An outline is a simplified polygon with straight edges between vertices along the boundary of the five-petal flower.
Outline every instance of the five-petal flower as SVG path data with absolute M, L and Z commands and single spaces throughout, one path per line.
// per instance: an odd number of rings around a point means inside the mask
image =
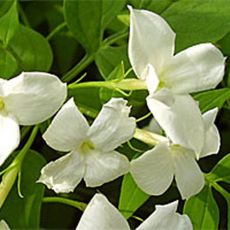
M 91 200 L 88 205 L 81 218 L 76 230 L 93 230 L 97 229 L 104 230 L 130 230 L 129 224 L 119 211 L 101 194 L 96 194 Z M 187 215 L 182 215 L 176 212 L 178 201 L 177 201 L 164 205 L 156 205 L 156 210 L 142 223 L 135 230 L 144 230 L 161 229 L 168 230 L 172 229 L 183 230 L 192 230 L 192 225 L 190 220 Z
M 127 101 L 121 98 L 113 98 L 105 104 L 99 114 L 90 127 L 85 119 L 78 109 L 72 98 L 65 104 L 55 117 L 43 136 L 48 145 L 57 150 L 62 151 L 69 152 L 68 154 L 53 162 L 51 162 L 42 169 L 39 181 L 45 184 L 56 192 L 68 192 L 73 191 L 83 177 L 87 186 L 94 187 L 99 186 L 116 178 L 128 172 L 129 168 L 129 161 L 125 156 L 114 150 L 125 142 L 132 138 L 135 128 L 135 118 L 129 117 L 130 109 L 127 105 Z
M 62 83 L 56 76 L 47 73 L 37 72 L 23 72 L 18 76 L 9 80 L 1 80 L 0 83 L 0 165 L 4 162 L 11 152 L 18 147 L 20 140 L 20 134 L 19 125 L 33 125 L 44 121 L 53 115 L 60 107 L 64 102 L 67 95 L 67 89 L 66 84 Z

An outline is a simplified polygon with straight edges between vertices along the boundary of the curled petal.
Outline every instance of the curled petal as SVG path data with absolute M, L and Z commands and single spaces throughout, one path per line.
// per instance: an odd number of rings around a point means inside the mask
M 9 155 L 18 147 L 20 140 L 20 132 L 18 123 L 14 116 L 13 116 L 2 111 L 0 114 L 0 165 L 2 165 Z
M 130 14 L 130 34 L 129 38 L 128 49 L 129 59 L 133 68 L 134 72 L 136 73 L 137 77 L 142 78 L 142 73 L 148 64 L 151 64 L 155 69 L 158 74 L 159 72 L 168 60 L 172 57 L 174 52 L 174 48 L 175 34 L 167 23 L 163 18 L 156 14 L 149 11 L 143 10 L 136 10 L 129 6 Z
M 66 84 L 62 83 L 56 76 L 47 73 L 35 72 L 25 72 L 10 80 L 4 84 L 4 99 L 6 106 L 7 111 L 13 114 L 18 120 L 20 125 L 32 125 L 40 123 L 44 121 L 50 117 L 58 110 L 65 100 L 67 93 L 67 89 Z
M 135 118 L 129 117 L 130 109 L 127 105 L 127 101 L 121 98 L 113 98 L 105 104 L 97 117 L 94 121 L 92 125 L 89 130 L 88 135 L 90 139 L 95 144 L 96 148 L 102 150 L 102 152 L 108 152 L 113 150 L 133 137 L 134 132 L 136 127 Z
M 130 230 L 128 223 L 122 215 L 107 199 L 104 195 L 100 194 L 96 194 L 91 200 L 88 205 L 84 212 L 76 229 L 77 230 L 94 230 L 98 229 L 103 230 L 113 230 L 117 229 L 122 230 Z
M 150 150 L 146 152 L 136 159 L 131 161 L 131 174 L 137 184 L 142 190 L 148 194 L 153 195 L 160 195 L 164 193 L 168 188 L 172 182 L 174 175 L 174 170 L 172 162 L 171 154 L 168 147 L 165 143 L 160 143 Z
M 53 190 L 57 193 L 65 193 L 72 192 L 75 188 L 80 182 L 84 175 L 85 171 L 85 165 L 83 156 L 82 156 L 76 152 L 72 152 L 56 160 L 49 163 L 44 167 L 43 167 L 41 171 L 41 175 L 38 181 L 39 182 L 45 184 L 48 188 Z
M 108 152 L 104 153 L 98 152 L 93 152 L 89 153 L 89 154 L 86 161 L 86 169 L 84 179 L 86 183 L 86 186 L 91 187 L 95 187 L 100 186 L 105 183 L 109 182 L 128 172 L 129 170 L 129 162 L 126 156 L 123 155 L 117 152 L 113 151 L 114 152 Z
M 225 63 L 225 59 L 222 53 L 216 47 L 209 43 L 206 43 L 193 46 L 179 53 L 171 59 L 171 61 L 165 66 L 163 71 L 161 74 L 163 82 L 176 93 L 189 93 L 201 91 L 214 88 L 220 83 L 223 78 L 224 74 Z
M 180 230 L 192 230 L 193 228 L 190 220 L 188 216 L 186 215 L 182 215 L 178 213 L 176 213 L 176 210 L 178 205 L 178 201 L 174 201 L 174 202 L 164 205 L 156 205 L 156 209 L 139 227 L 135 230 L 147 230 L 160 229 L 169 230 L 173 229 Z
M 67 102 L 63 106 L 57 114 L 46 131 L 43 135 L 44 140 L 46 141 L 48 145 L 57 150 L 62 151 L 70 151 L 78 148 L 81 143 L 85 140 L 87 131 L 88 131 L 89 127 L 87 122 L 83 115 L 80 112 L 74 102 L 73 97 Z

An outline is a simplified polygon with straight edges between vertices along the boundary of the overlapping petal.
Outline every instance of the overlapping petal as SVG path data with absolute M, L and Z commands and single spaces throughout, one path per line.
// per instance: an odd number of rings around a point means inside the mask
M 165 65 L 163 70 L 161 73 L 161 80 L 166 83 L 166 87 L 170 88 L 176 93 L 189 93 L 201 91 L 214 88 L 220 83 L 223 78 L 224 74 L 225 63 L 225 59 L 222 53 L 213 45 L 209 43 L 205 43 L 203 44 L 195 45 L 175 55 L 167 65 Z
M 46 131 L 43 136 L 44 140 L 46 141 L 48 145 L 57 150 L 62 151 L 70 151 L 76 149 L 81 144 L 84 139 L 86 139 L 86 135 L 89 128 L 88 124 L 86 120 L 82 114 L 80 112 L 74 102 L 73 98 L 71 98 L 68 102 L 64 104 L 60 111 L 59 111 Z
M 168 188 L 172 182 L 174 175 L 174 171 L 171 154 L 166 143 L 160 143 L 150 150 L 146 152 L 136 159 L 131 161 L 131 173 L 135 181 L 140 188 L 148 194 L 153 195 L 159 195 L 164 193 Z
M 161 230 L 169 230 L 173 229 L 178 230 L 192 230 L 193 228 L 190 220 L 188 216 L 187 215 L 183 215 L 176 213 L 176 210 L 178 205 L 178 201 L 174 201 L 174 202 L 164 205 L 156 205 L 156 210 L 141 224 L 140 225 L 136 230 L 154 230 L 152 229 Z
M 201 113 L 199 108 L 197 104 L 190 95 L 174 95 L 174 101 L 170 96 L 167 96 L 167 89 L 165 95 L 165 96 L 158 97 L 158 94 L 164 90 L 160 90 L 158 93 L 148 96 L 147 100 L 147 104 L 150 110 L 153 114 L 155 118 L 160 125 L 174 144 L 178 144 L 190 149 L 194 150 L 196 153 L 200 153 L 203 147 L 205 135 L 204 125 Z
M 111 181 L 128 172 L 130 164 L 126 156 L 123 155 L 115 151 L 103 153 L 94 151 L 96 152 L 90 152 L 86 160 L 86 169 L 84 179 L 86 183 L 87 186 L 92 187 L 100 186 L 103 184 Z
M 48 188 L 53 190 L 57 193 L 63 193 L 72 192 L 75 188 L 80 182 L 84 175 L 85 171 L 85 166 L 84 157 L 80 154 L 74 151 L 62 157 L 61 157 L 55 161 L 52 161 L 42 168 L 41 173 L 41 175 L 38 181 L 39 182 L 45 184 Z
M 64 101 L 67 95 L 67 89 L 66 84 L 62 83 L 56 76 L 46 73 L 36 72 L 24 72 L 18 76 L 8 81 L 4 85 L 4 103 L 5 101 L 7 111 L 15 115 L 20 125 L 32 125 L 37 124 L 44 121 L 53 115 L 57 111 Z
M 20 140 L 20 132 L 18 123 L 14 116 L 11 115 L 6 113 L 5 111 L 1 111 L 0 116 L 0 165 L 2 165 L 9 155 L 18 147 Z
M 174 48 L 175 34 L 167 23 L 163 18 L 158 15 L 146 10 L 136 10 L 129 7 L 130 11 L 130 31 L 128 47 L 128 52 L 130 61 L 134 71 L 139 78 L 141 78 L 143 72 L 147 65 L 147 64 L 151 64 L 155 69 L 157 73 L 158 73 L 168 60 L 172 57 L 174 52 Z
M 76 229 L 77 230 L 94 230 L 98 229 L 103 230 L 130 230 L 128 223 L 119 211 L 108 201 L 106 197 L 101 194 L 96 194 L 92 199 L 88 205 L 82 216 L 80 221 Z
M 103 107 L 99 114 L 93 123 L 89 130 L 88 135 L 90 139 L 97 147 L 99 149 L 103 152 L 108 152 L 113 150 L 125 142 L 132 138 L 136 126 L 135 119 L 131 117 L 129 117 L 130 109 L 127 105 L 127 101 L 121 98 L 112 98 L 110 101 L 103 105 Z
M 10 230 L 10 229 L 7 223 L 3 220 L 1 220 L 0 223 L 0 229 L 3 230 Z

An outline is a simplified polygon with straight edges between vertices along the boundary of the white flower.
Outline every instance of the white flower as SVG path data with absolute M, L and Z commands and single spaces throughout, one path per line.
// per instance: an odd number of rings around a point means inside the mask
M 171 90 L 175 94 L 182 94 L 201 91 L 208 89 L 215 88 L 222 79 L 224 74 L 224 67 L 225 59 L 221 52 L 216 47 L 209 43 L 205 43 L 193 46 L 185 50 L 180 52 L 174 56 L 175 44 L 175 34 L 168 24 L 163 18 L 156 14 L 146 10 L 136 10 L 129 7 L 131 15 L 130 24 L 129 48 L 128 51 L 130 61 L 134 71 L 139 78 L 146 81 L 150 93 L 156 92 L 158 90 L 163 87 Z
M 9 226 L 7 224 L 4 220 L 1 220 L 0 223 L 0 230 L 10 230 Z
M 39 181 L 45 184 L 56 192 L 68 192 L 73 191 L 83 177 L 86 185 L 92 187 L 99 186 L 116 178 L 126 173 L 129 169 L 129 162 L 126 157 L 114 150 L 119 146 L 133 137 L 135 126 L 135 118 L 128 117 L 130 112 L 130 108 L 126 106 L 127 102 L 121 98 L 113 98 L 105 104 L 90 128 L 87 122 L 74 103 L 73 99 L 70 99 L 62 108 L 55 117 L 51 124 L 43 136 L 48 145 L 57 150 L 62 151 L 69 152 L 68 154 L 45 166 L 41 171 L 41 176 Z
M 190 135 L 190 139 L 183 138 L 189 130 L 183 130 L 183 126 L 181 129 L 171 133 L 170 138 L 172 142 L 160 143 L 150 150 L 146 152 L 136 159 L 131 162 L 131 173 L 135 181 L 140 188 L 147 193 L 153 195 L 159 195 L 165 192 L 171 184 L 174 177 L 178 188 L 184 200 L 200 192 L 204 185 L 204 177 L 196 161 L 196 158 L 204 157 L 218 152 L 220 145 L 220 138 L 219 133 L 214 123 L 215 118 L 217 114 L 217 109 L 213 109 L 203 114 L 203 121 L 204 131 L 203 136 L 199 133 L 194 133 Z M 192 145 L 198 142 L 197 135 L 203 141 L 201 146 Z M 173 120 L 173 116 L 164 117 L 165 121 Z M 176 144 L 174 140 L 180 140 L 185 144 Z M 181 106 L 185 106 L 182 103 Z
M 76 230 L 94 230 L 98 229 L 103 230 L 130 230 L 129 224 L 119 211 L 110 203 L 104 195 L 100 194 L 96 194 L 91 200 L 88 205 L 81 218 Z M 176 213 L 178 202 L 177 201 L 164 205 L 156 205 L 156 210 L 142 223 L 139 226 L 136 230 L 169 230 L 173 229 L 180 230 L 192 230 L 192 225 L 190 220 L 187 215 L 183 215 Z
M 66 84 L 64 84 L 55 76 L 47 73 L 35 72 L 25 72 L 10 80 L 0 80 L 0 166 L 5 161 L 12 151 L 18 147 L 20 140 L 20 134 L 19 125 L 33 125 L 44 121 L 53 115 L 63 103 L 67 94 L 67 89 Z

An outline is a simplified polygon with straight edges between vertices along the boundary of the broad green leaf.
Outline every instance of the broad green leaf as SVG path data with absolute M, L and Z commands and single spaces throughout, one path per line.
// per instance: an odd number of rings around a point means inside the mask
M 221 109 L 225 101 L 230 98 L 230 89 L 228 88 L 222 88 L 224 89 L 220 89 L 208 91 L 196 94 L 194 97 L 195 100 L 199 101 L 199 105 L 202 112 L 204 112 L 213 108 L 217 107 L 220 109 Z
M 44 158 L 38 153 L 34 151 L 29 151 L 26 156 L 23 163 L 22 170 L 21 187 L 21 191 L 24 197 L 25 198 L 20 198 L 18 194 L 17 185 L 15 184 L 3 206 L 0 210 L 0 219 L 5 219 L 9 225 L 11 229 L 40 229 L 40 213 L 42 201 L 44 190 L 44 185 L 36 183 L 39 177 L 41 168 L 44 166 L 45 162 Z
M 213 169 L 208 175 L 208 176 L 211 180 L 216 182 L 218 181 L 222 181 L 230 184 L 230 154 L 227 154 L 226 156 L 219 161 Z
M 107 79 L 109 75 L 114 69 L 117 65 L 118 66 L 123 60 L 124 64 L 126 70 L 129 66 L 128 58 L 127 53 L 127 46 L 123 46 L 121 47 L 104 47 L 99 50 L 96 55 L 96 64 L 101 74 L 104 79 Z
M 2 17 L 5 13 L 6 15 L 6 13 L 11 7 L 14 1 L 15 0 L 1 0 L 0 3 L 0 17 Z
M 212 194 L 211 187 L 210 187 L 206 185 L 200 193 L 186 201 L 184 208 L 184 213 L 186 213 L 190 218 L 192 222 L 194 230 L 209 229 L 218 229 L 219 217 L 219 212 L 218 207 L 214 199 Z
M 114 0 L 107 0 L 87 1 L 77 0 L 73 1 L 69 0 L 64 0 L 64 8 L 65 18 L 69 28 L 71 32 L 75 35 L 77 39 L 86 50 L 87 52 L 92 53 L 97 51 L 103 38 L 103 34 L 105 27 L 116 14 L 121 10 L 125 3 L 125 0 L 112 1 Z
M 149 198 L 149 195 L 148 195 L 138 188 L 131 175 L 130 174 L 126 174 L 123 179 L 122 184 L 119 202 L 119 209 L 127 219 L 132 216 L 135 211 L 142 205 L 143 205 L 145 201 Z
M 181 50 L 187 47 L 198 43 L 205 42 L 211 42 L 215 43 L 226 35 L 230 30 L 230 2 L 225 0 L 206 1 L 200 0 L 196 0 L 190 1 L 186 0 L 182 0 L 174 3 L 164 11 L 163 16 L 169 23 L 175 31 L 177 36 L 176 41 L 176 49 Z

